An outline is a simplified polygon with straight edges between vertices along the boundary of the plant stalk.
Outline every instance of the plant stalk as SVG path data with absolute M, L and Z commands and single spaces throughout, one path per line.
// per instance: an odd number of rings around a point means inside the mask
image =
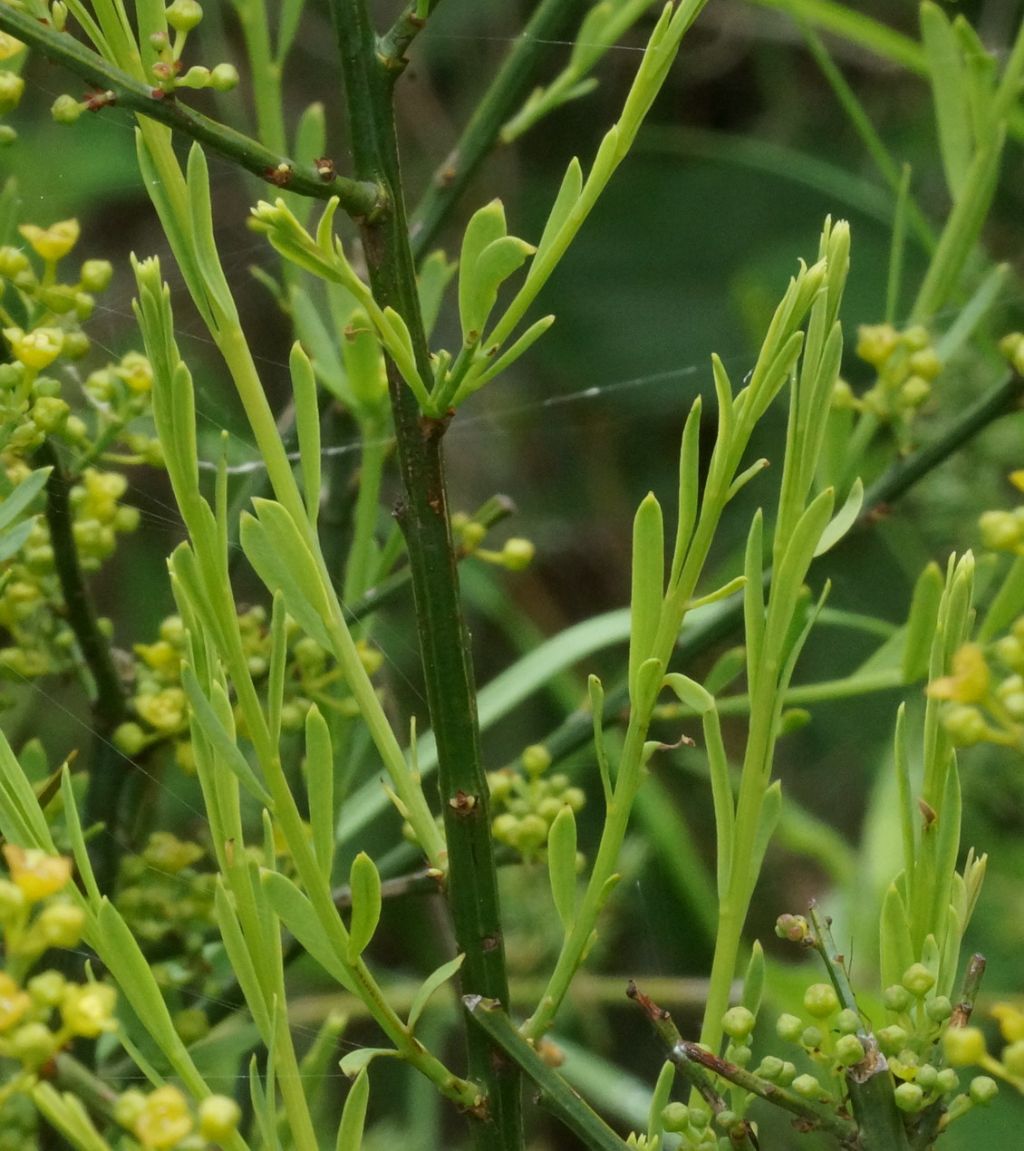
M 389 361 L 388 380 L 404 495 L 398 518 L 407 542 L 430 719 L 438 747 L 439 784 L 449 857 L 448 894 L 458 947 L 466 956 L 461 974 L 465 992 L 497 1000 L 507 1009 L 509 997 L 488 804 L 488 788 L 481 761 L 473 671 L 458 585 L 457 556 L 450 528 L 442 446 L 447 421 L 422 418 L 413 394 Z M 360 224 L 364 251 L 374 297 L 381 307 L 392 306 L 403 318 L 411 334 L 417 365 L 424 382 L 431 379 L 429 351 L 419 306 L 413 257 L 409 242 L 391 97 L 391 75 L 376 55 L 376 41 L 364 0 L 331 0 L 343 74 L 352 149 L 358 178 L 383 186 L 391 210 Z M 486 1118 L 470 1129 L 478 1151 L 518 1151 L 523 1146 L 519 1071 L 478 1028 L 467 1029 L 469 1072 L 486 1093 Z

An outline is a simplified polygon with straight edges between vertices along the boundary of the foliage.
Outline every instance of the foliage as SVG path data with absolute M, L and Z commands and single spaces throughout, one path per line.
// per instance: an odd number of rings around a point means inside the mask
M 0 740 L 0 825 L 9 877 L 0 880 L 0 1140 L 84 1149 L 369 1149 L 395 1140 L 513 1151 L 566 1128 L 587 1148 L 757 1148 L 788 1125 L 812 1146 L 911 1151 L 949 1145 L 1005 1083 L 1024 1091 L 1020 976 L 1001 974 L 996 1054 L 975 1014 L 986 960 L 964 951 L 990 860 L 970 843 L 972 793 L 959 748 L 1017 768 L 1024 743 L 1024 515 L 963 495 L 941 556 L 879 555 L 891 505 L 919 498 L 925 540 L 942 502 L 926 493 L 1020 397 L 1023 336 L 1013 328 L 1014 273 L 983 247 L 1006 158 L 1023 133 L 1024 30 L 992 54 L 968 19 L 924 0 L 917 30 L 903 32 L 850 5 L 756 0 L 741 7 L 784 11 L 878 175 L 852 184 L 808 150 L 783 155 L 788 178 L 835 190 L 885 223 L 884 256 L 855 290 L 857 227 L 827 214 L 815 250 L 784 285 L 746 290 L 755 344 L 748 371 L 719 354 L 681 419 L 670 477 L 651 450 L 675 409 L 649 409 L 626 483 L 641 479 L 627 565 L 630 603 L 540 638 L 517 597 L 556 548 L 500 529 L 515 507 L 489 485 L 473 513 L 456 507 L 461 429 L 560 343 L 554 314 L 573 313 L 573 265 L 607 232 L 614 288 L 626 297 L 633 260 L 625 237 L 659 193 L 644 165 L 668 137 L 649 126 L 719 3 L 541 0 L 469 114 L 461 138 L 409 213 L 397 117 L 417 54 L 443 71 L 451 19 L 477 29 L 473 11 L 413 0 L 397 15 L 360 0 L 328 4 L 345 96 L 335 118 L 317 101 L 295 117 L 287 92 L 324 17 L 299 1 L 236 0 L 221 13 L 194 0 L 0 0 L 0 111 L 11 156 L 50 128 L 30 120 L 34 59 L 43 56 L 91 86 L 87 95 L 58 94 L 50 113 L 70 138 L 116 116 L 130 116 L 137 168 L 168 252 L 132 258 L 134 347 L 110 353 L 90 333 L 121 272 L 106 258 L 69 259 L 88 240 L 75 215 L 45 225 L 10 180 L 0 200 L 0 660 L 13 720 Z M 883 754 L 859 855 L 786 781 L 811 711 L 881 696 L 896 736 Z M 875 128 L 867 94 L 835 63 L 830 45 L 849 43 L 926 81 L 948 211 Z M 679 993 L 646 977 L 626 890 L 666 875 L 678 898 L 645 934 L 703 976 L 682 1033 L 661 1004 Z M 123 540 L 143 518 L 131 501 L 141 467 L 175 513 L 165 579 L 154 567 L 103 617 L 103 587 L 127 587 Z M 576 137 L 555 170 L 530 180 L 541 218 L 509 192 L 487 199 L 473 179 L 498 145 L 530 147 L 539 128 Z M 242 290 L 223 227 L 247 214 L 218 195 L 222 172 L 271 184 L 246 216 L 272 320 Z M 616 1021 L 649 1081 L 632 1105 L 623 1068 L 601 1054 L 602 996 L 626 979 L 655 1039 Z M 69 684 L 93 737 L 51 732 L 25 701 Z M 606 327 L 641 374 L 643 323 L 625 298 Z M 623 92 L 598 77 L 631 36 L 639 50 Z M 519 654 L 497 659 L 471 636 L 481 611 Z M 854 290 L 870 303 L 847 356 L 848 300 Z M 416 638 L 423 695 L 394 654 Z M 529 492 L 531 444 L 521 441 L 513 480 Z M 569 476 L 548 501 L 579 517 Z M 333 1005 L 304 1029 L 310 986 Z M 622 187 L 632 197 L 618 233 L 606 223 Z M 997 463 L 1022 487 L 1018 441 Z M 863 958 L 837 948 L 831 909 Z M 561 37 L 572 41 L 560 71 L 544 54 Z M 581 109 L 597 107 L 610 127 L 595 136 Z M 455 53 L 459 84 L 475 83 L 470 59 Z M 350 1082 L 343 1100 L 331 1095 L 332 1065 Z M 820 868 L 809 907 L 800 867 Z M 557 1127 L 532 1113 L 530 1083 Z M 770 167 L 769 148 L 735 153 Z M 340 129 L 346 160 L 327 155 Z M 211 355 L 195 351 L 193 316 Z M 447 227 L 452 256 L 432 247 Z

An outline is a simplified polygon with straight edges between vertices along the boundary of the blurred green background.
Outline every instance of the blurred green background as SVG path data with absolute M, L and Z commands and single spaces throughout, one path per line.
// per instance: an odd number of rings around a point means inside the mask
M 883 319 L 893 200 L 806 49 L 798 26 L 767 3 L 713 0 L 685 46 L 637 146 L 547 290 L 540 308 L 557 313 L 557 325 L 512 372 L 461 410 L 448 439 L 452 505 L 468 512 L 499 491 L 519 508 L 506 530 L 535 541 L 538 559 L 526 573 L 506 577 L 478 568 L 466 572 L 478 680 L 487 683 L 530 641 L 628 601 L 630 520 L 637 501 L 651 488 L 671 508 L 681 422 L 695 394 L 711 392 L 709 354 L 717 350 L 737 383 L 748 370 L 768 317 L 799 257 L 811 260 L 826 213 L 852 222 L 853 260 L 843 317 L 848 330 Z M 777 771 L 786 793 L 837 830 L 856 869 L 852 889 L 833 893 L 826 869 L 794 847 L 774 847 L 749 929 L 771 953 L 773 1003 L 784 1009 L 793 986 L 792 956 L 771 936 L 774 917 L 818 897 L 836 913 L 840 928 L 872 931 L 876 877 L 896 855 L 886 819 L 892 724 L 897 695 L 820 706 L 808 727 L 781 742 Z M 80 93 L 79 82 L 39 58 L 27 70 L 29 92 L 13 118 L 22 138 L 0 155 L 0 169 L 18 178 L 26 219 L 42 224 L 76 214 L 83 224 L 81 255 L 113 258 L 120 271 L 89 327 L 97 347 L 117 354 L 136 344 L 127 254 L 167 253 L 135 168 L 131 117 L 114 107 L 68 128 L 52 124 L 45 111 L 59 92 Z M 814 571 L 833 580 L 830 605 L 901 622 L 923 563 L 978 544 L 977 514 L 1014 503 L 1006 472 L 1022 465 L 1022 417 L 1005 418 L 899 502 L 875 530 Z M 654 774 L 692 837 L 673 862 L 639 832 L 627 851 L 626 874 L 590 972 L 665 984 L 683 1030 L 696 1031 L 699 1003 L 685 1004 L 690 979 L 706 973 L 710 944 L 686 895 L 690 848 L 707 868 L 713 836 L 709 795 L 683 755 L 660 757 Z M 531 5 L 494 0 L 445 0 L 418 41 L 398 93 L 408 198 L 415 203 L 516 36 Z M 1024 768 L 1018 755 L 974 748 L 961 757 L 966 810 L 964 843 L 991 853 L 989 877 L 967 944 L 990 959 L 984 999 L 1024 993 Z M 485 164 L 439 240 L 454 255 L 463 223 L 477 206 L 500 195 L 514 233 L 536 238 L 568 157 L 591 157 L 636 68 L 639 29 L 602 61 L 600 88 Z M 926 82 L 862 48 L 831 37 L 829 47 L 897 161 L 912 164 L 914 193 L 936 226 L 948 210 Z M 152 637 L 171 604 L 162 561 L 180 534 L 161 477 L 140 471 L 130 476 L 144 524 L 95 589 L 123 647 Z M 214 157 L 210 161 L 219 244 L 272 396 L 284 395 L 289 327 L 247 269 L 276 267 L 272 251 L 245 226 L 248 207 L 267 190 Z M 628 1075 L 651 1086 L 660 1063 L 657 1046 L 620 995 L 595 982 L 565 1012 L 559 1036 L 627 1069 L 615 1079 L 574 1053 L 567 1064 L 620 1120 L 630 1100 Z M 288 123 L 313 99 L 327 106 L 330 153 L 344 173 L 347 146 L 338 126 L 340 87 L 325 5 L 311 1 L 293 56 Z M 167 257 L 182 345 L 201 388 L 201 432 L 210 456 L 218 429 L 227 427 L 245 459 L 248 439 L 225 381 Z M 485 752 L 491 768 L 508 762 L 560 721 L 565 703 L 582 701 L 587 670 L 613 676 L 625 657 L 619 649 L 602 655 L 487 733 Z M 523 981 L 544 973 L 551 941 L 536 941 L 536 919 L 546 915 L 544 873 L 527 867 L 505 876 L 513 962 Z M 15 740 L 42 729 L 54 760 L 82 741 L 83 701 L 59 684 L 47 684 L 8 714 Z M 406 902 L 388 916 L 379 960 L 426 972 L 444 951 L 438 909 Z M 986 258 L 1023 268 L 1024 160 L 1015 139 L 985 237 Z M 425 711 L 407 605 L 397 606 L 380 633 L 398 714 Z M 997 1106 L 956 1126 L 941 1144 L 950 1150 L 1019 1147 L 1024 1104 L 1007 1088 Z M 810 643 L 796 680 L 834 678 L 858 666 L 876 640 L 822 625 Z M 915 428 L 920 442 L 932 440 L 991 381 L 953 364 Z M 999 56 L 1020 23 L 1023 5 L 1008 0 L 946 5 L 967 15 Z M 770 469 L 722 531 L 717 574 L 733 576 L 751 507 L 774 500 Z M 231 5 L 208 4 L 208 59 L 242 59 Z M 915 38 L 917 6 L 908 0 L 877 0 L 852 6 Z M 252 121 L 244 89 L 194 102 L 243 126 Z M 1016 278 L 991 321 L 991 337 L 1021 327 L 1023 300 Z M 854 977 L 873 981 L 870 937 L 850 941 Z M 786 1124 L 762 1115 L 764 1148 L 798 1146 Z M 534 1147 L 572 1147 L 569 1137 L 541 1118 Z M 414 1147 L 428 1100 L 418 1086 L 401 1104 L 422 1117 L 405 1132 Z M 904 295 L 909 302 L 925 261 L 910 241 Z M 757 451 L 775 459 L 784 433 L 781 415 Z M 544 68 L 556 71 L 569 46 L 554 42 L 544 49 Z M 849 351 L 843 372 L 855 387 L 869 377 Z M 580 827 L 584 851 L 593 843 L 597 812 Z M 436 342 L 452 337 L 458 318 L 448 309 Z M 317 974 L 302 971 L 296 986 L 315 996 Z M 190 829 L 168 797 L 167 816 Z M 382 24 L 398 5 L 377 3 Z M 168 775 L 166 793 L 190 790 Z M 594 773 L 584 753 L 575 770 Z

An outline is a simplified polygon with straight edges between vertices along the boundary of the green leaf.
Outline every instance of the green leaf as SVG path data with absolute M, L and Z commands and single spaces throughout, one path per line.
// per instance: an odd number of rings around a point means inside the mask
M 396 1049 L 365 1047 L 348 1052 L 339 1062 L 340 1069 L 348 1078 L 353 1078 L 366 1068 L 373 1059 L 385 1057 L 400 1058 L 400 1054 Z
M 309 900 L 292 881 L 277 872 L 265 870 L 261 873 L 261 886 L 275 913 L 308 954 L 313 958 L 348 991 L 358 994 L 356 984 L 340 955 L 337 944 L 344 929 L 338 921 L 339 939 L 334 939 L 329 935 Z
M 0 534 L 0 562 L 6 561 L 18 554 L 29 538 L 35 525 L 35 515 Z
M 100 903 L 101 897 L 83 834 L 70 771 L 66 763 L 61 770 L 61 780 L 60 787 L 66 827 L 66 834 L 70 844 L 78 873 L 90 903 L 95 906 Z
M 862 506 L 864 491 L 861 479 L 857 476 L 841 509 L 835 515 L 826 526 L 819 539 L 813 554 L 815 559 L 824 554 L 837 544 L 847 533 L 857 520 Z
M 725 651 L 719 656 L 706 676 L 703 685 L 708 692 L 713 696 L 717 695 L 734 682 L 743 671 L 746 664 L 746 655 L 745 648 L 741 646 L 736 646 Z
M 380 920 L 382 904 L 380 876 L 371 858 L 364 852 L 358 852 L 352 863 L 349 877 L 352 905 L 347 954 L 348 963 L 354 964 L 370 942 Z
M 897 886 L 894 882 L 888 888 L 883 900 L 880 928 L 880 966 L 882 986 L 886 987 L 900 982 L 903 974 L 916 960 L 910 934 L 908 908 Z
M 765 961 L 763 949 L 759 941 L 755 940 L 752 946 L 750 958 L 743 981 L 742 1004 L 756 1016 L 759 1011 L 763 994 L 765 979 Z
M 459 261 L 459 281 L 458 290 L 460 319 L 464 341 L 469 342 L 469 334 L 475 330 L 474 340 L 480 336 L 480 327 L 474 328 L 472 321 L 476 292 L 476 267 L 478 258 L 489 244 L 508 235 L 503 203 L 496 198 L 476 211 L 469 221 L 464 232 Z
M 253 958 L 240 924 L 236 910 L 225 884 L 224 877 L 219 876 L 214 893 L 214 905 L 217 923 L 228 961 L 244 997 L 249 1012 L 262 1039 L 266 1042 L 273 1033 L 273 1026 L 271 1014 Z
M 497 300 L 498 291 L 502 283 L 518 270 L 535 250 L 533 246 L 518 237 L 504 235 L 488 244 L 478 256 L 472 269 L 463 269 L 460 278 L 460 313 L 463 324 L 463 339 L 466 344 L 474 344 L 482 333 Z
M 17 760 L 4 733 L 0 730 L 0 833 L 8 840 L 20 846 L 38 848 L 56 855 L 56 848 L 44 815 L 35 792 Z
M 336 1151 L 360 1151 L 369 1095 L 369 1083 L 367 1070 L 365 1065 L 358 1071 L 346 1098 L 337 1137 Z
M 599 678 L 592 674 L 588 677 L 588 693 L 592 718 L 594 748 L 600 776 L 606 808 L 611 804 L 613 796 L 611 774 L 604 737 L 604 688 Z
M 564 932 L 567 936 L 575 923 L 577 888 L 576 874 L 577 834 L 575 816 L 570 806 L 564 805 L 554 820 L 548 832 L 547 857 L 550 884 L 554 903 Z
M 321 491 L 321 438 L 320 419 L 315 378 L 311 362 L 297 340 L 292 346 L 289 359 L 289 366 L 295 406 L 295 420 L 306 509 L 310 525 L 315 528 L 318 516 Z
M 24 513 L 30 504 L 43 489 L 52 471 L 52 467 L 44 467 L 31 472 L 7 495 L 0 502 L 0 532 L 2 532 Z
M 532 346 L 555 322 L 555 315 L 547 315 L 534 322 L 511 344 L 501 356 L 475 374 L 471 371 L 460 386 L 452 403 L 456 405 L 504 372 L 528 351 Z M 487 359 L 480 359 L 478 363 L 487 365 Z
M 583 184 L 583 174 L 579 159 L 573 156 L 568 165 L 555 200 L 545 225 L 535 254 L 539 255 L 546 251 L 565 223 L 570 213 L 579 200 Z
M 441 309 L 446 288 L 458 269 L 458 263 L 449 260 L 443 251 L 435 250 L 424 259 L 417 270 L 417 287 L 424 333 L 429 338 L 432 333 Z
M 411 1003 L 407 1020 L 407 1027 L 410 1033 L 414 1034 L 416 1025 L 422 1013 L 433 994 L 459 971 L 465 958 L 465 954 L 460 954 L 438 967 L 423 983 L 416 992 Z
M 944 589 L 944 579 L 937 563 L 931 562 L 923 570 L 914 587 L 908 619 L 905 645 L 902 660 L 902 675 L 905 683 L 912 683 L 925 677 L 928 671 L 932 641 L 934 636 Z
M 238 747 L 235 739 L 225 728 L 218 717 L 215 708 L 204 692 L 193 670 L 187 663 L 183 663 L 181 670 L 182 683 L 196 723 L 210 743 L 218 759 L 234 774 L 246 791 L 265 807 L 272 810 L 273 801 Z
M 775 780 L 765 791 L 756 833 L 751 851 L 748 869 L 748 890 L 752 890 L 758 879 L 768 845 L 775 832 L 781 815 L 782 800 L 781 780 Z
M 204 152 L 197 142 L 190 148 L 187 166 L 187 183 L 192 234 L 192 248 L 201 277 L 204 292 L 221 314 L 214 319 L 218 329 L 225 322 L 237 322 L 237 312 L 231 292 L 222 268 L 215 236 L 207 165 Z
M 652 492 L 641 501 L 634 520 L 632 552 L 631 629 L 629 656 L 629 675 L 630 697 L 635 705 L 637 701 L 637 679 L 640 667 L 652 654 L 660 620 L 664 595 L 664 533 L 661 507 Z
M 331 608 L 314 558 L 307 543 L 284 507 L 275 501 L 258 498 L 253 500 L 256 516 L 245 514 L 241 520 L 240 539 L 243 550 L 260 579 L 272 592 L 281 591 L 289 613 L 309 635 L 323 647 L 331 649 L 333 644 L 323 621 L 331 618 Z
M 680 701 L 697 715 L 702 716 L 715 709 L 715 701 L 713 695 L 704 687 L 692 679 L 680 673 L 671 673 L 665 677 L 665 685 L 676 694 Z
M 324 878 L 329 883 L 332 870 L 335 845 L 334 820 L 334 768 L 332 742 L 329 726 L 315 703 L 307 714 L 305 725 L 306 750 L 305 771 L 314 850 Z
M 941 9 L 929 0 L 925 0 L 920 9 L 921 32 L 934 103 L 941 155 L 948 188 L 954 201 L 959 199 L 965 184 L 973 150 L 973 138 L 969 101 L 959 43 L 947 18 Z
M 700 444 L 699 440 L 702 404 L 699 394 L 690 408 L 681 437 L 678 471 L 678 508 L 675 539 L 669 584 L 672 588 L 680 576 L 696 522 L 699 493 Z
M 744 618 L 749 689 L 752 694 L 755 689 L 755 669 L 760 666 L 764 639 L 765 618 L 763 577 L 763 517 L 760 508 L 754 515 L 748 535 L 745 553 L 744 570 L 746 581 L 744 588 Z

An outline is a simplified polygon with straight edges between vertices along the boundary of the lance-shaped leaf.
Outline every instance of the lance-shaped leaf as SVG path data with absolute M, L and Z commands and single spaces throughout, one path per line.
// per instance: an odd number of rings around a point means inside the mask
M 700 395 L 694 401 L 686 420 L 680 444 L 677 523 L 670 577 L 670 587 L 675 584 L 681 573 L 696 522 L 699 497 L 699 475 L 700 453 L 699 437 L 702 406 Z
M 297 340 L 292 347 L 289 359 L 289 366 L 295 406 L 295 422 L 298 441 L 305 502 L 310 523 L 315 526 L 319 507 L 321 483 L 321 445 L 320 420 L 315 377 L 311 362 Z
M 407 1020 L 407 1026 L 410 1033 L 414 1033 L 416 1025 L 422 1013 L 433 994 L 459 971 L 465 958 L 465 954 L 460 954 L 440 966 L 424 981 L 415 994 L 411 1003 Z
M 400 1054 L 397 1050 L 389 1048 L 373 1048 L 367 1047 L 351 1051 L 340 1060 L 339 1065 L 342 1072 L 349 1078 L 354 1078 L 376 1058 L 387 1057 L 400 1058 Z
M 932 641 L 934 636 L 944 588 L 944 580 L 938 565 L 933 562 L 927 565 L 916 582 L 912 598 L 907 627 L 902 663 L 902 674 L 904 682 L 911 683 L 927 675 Z
M 568 165 L 554 203 L 550 212 L 535 254 L 539 255 L 545 252 L 566 222 L 570 213 L 579 201 L 583 183 L 583 174 L 579 159 L 573 156 Z
M 576 874 L 577 832 L 575 816 L 571 807 L 565 805 L 554 819 L 548 832 L 547 847 L 547 860 L 551 890 L 556 909 L 564 931 L 567 935 L 574 925 L 576 912 Z
M 631 607 L 631 632 L 629 652 L 629 682 L 631 702 L 637 703 L 637 679 L 640 667 L 652 654 L 661 614 L 664 594 L 664 533 L 661 507 L 653 493 L 648 493 L 639 506 L 633 524 Z
M 386 396 L 387 384 L 385 364 L 379 341 L 368 316 L 360 307 L 350 314 L 342 335 L 341 350 L 349 388 L 357 405 L 372 410 L 379 408 Z
M 272 799 L 257 777 L 237 745 L 235 738 L 226 729 L 218 717 L 214 706 L 204 693 L 194 672 L 188 664 L 183 664 L 181 670 L 182 684 L 189 702 L 195 722 L 209 741 L 219 760 L 230 769 L 245 789 L 265 807 L 272 808 Z M 215 692 L 220 685 L 214 685 Z
M 813 553 L 815 558 L 824 554 L 837 544 L 847 533 L 857 520 L 863 501 L 864 490 L 861 479 L 857 476 L 841 509 L 835 515 L 826 526 L 819 539 Z
M 332 742 L 329 726 L 315 703 L 307 714 L 305 726 L 306 753 L 305 770 L 314 851 L 323 874 L 328 883 L 331 875 L 335 843 L 334 836 L 334 768 Z
M 367 1069 L 364 1065 L 358 1072 L 346 1098 L 338 1131 L 335 1151 L 360 1151 L 369 1096 L 369 1082 Z
M 741 1002 L 752 1014 L 757 1015 L 760 1007 L 763 994 L 765 979 L 765 961 L 763 949 L 759 941 L 755 940 L 752 946 L 750 959 L 744 977 Z
M 307 898 L 292 881 L 277 872 L 265 870 L 261 873 L 261 885 L 274 911 L 303 948 L 310 955 L 347 990 L 357 994 L 356 986 L 338 951 L 344 929 L 339 920 L 337 926 L 338 938 L 333 938 L 327 931 Z
M 52 467 L 44 467 L 31 472 L 8 494 L 0 502 L 0 532 L 4 531 L 20 517 L 39 493 L 43 490 L 52 471 Z
M 464 341 L 470 342 L 469 337 L 474 328 L 470 321 L 474 311 L 474 296 L 475 292 L 474 277 L 478 258 L 487 246 L 507 235 L 507 228 L 503 204 L 496 198 L 477 210 L 468 222 L 463 236 L 459 264 L 459 282 L 458 289 L 460 317 Z M 476 327 L 474 339 L 479 337 L 480 329 Z
M 349 963 L 355 963 L 371 940 L 379 922 L 382 905 L 380 876 L 371 858 L 364 852 L 359 852 L 354 859 L 350 871 L 350 885 L 352 904 L 347 955 Z
M 312 638 L 325 648 L 333 646 L 323 621 L 330 617 L 330 607 L 316 563 L 307 543 L 284 507 L 274 501 L 256 498 L 253 502 L 257 516 L 247 514 L 242 517 L 240 539 L 244 552 L 261 580 L 272 592 L 281 591 L 289 613 Z
M 910 932 L 907 905 L 897 883 L 892 883 L 888 888 L 883 900 L 879 937 L 880 943 L 880 972 L 883 987 L 899 983 L 903 974 L 916 960 Z
M 920 9 L 921 34 L 933 94 L 941 157 L 948 187 L 953 200 L 958 199 L 963 189 L 973 150 L 973 137 L 969 98 L 960 46 L 947 17 L 940 8 L 929 0 L 925 0 Z

